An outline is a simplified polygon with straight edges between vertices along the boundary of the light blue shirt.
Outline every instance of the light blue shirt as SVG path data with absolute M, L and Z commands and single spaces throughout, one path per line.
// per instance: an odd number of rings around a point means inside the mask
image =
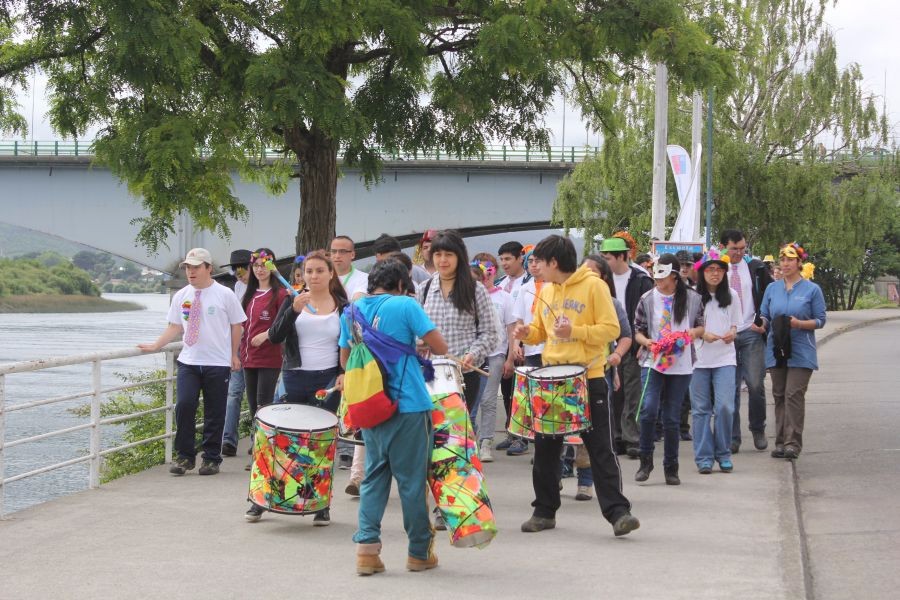
M 826 306 L 822 290 L 818 285 L 802 278 L 787 292 L 784 280 L 776 281 L 767 286 L 761 305 L 760 313 L 769 323 L 769 334 L 767 339 L 766 360 L 766 368 L 772 368 L 776 366 L 774 354 L 774 341 L 771 332 L 771 323 L 774 318 L 781 315 L 792 316 L 800 320 L 816 319 L 816 329 L 822 328 L 826 321 Z M 787 363 L 788 367 L 806 368 L 817 370 L 817 351 L 814 330 L 791 329 L 791 357 Z

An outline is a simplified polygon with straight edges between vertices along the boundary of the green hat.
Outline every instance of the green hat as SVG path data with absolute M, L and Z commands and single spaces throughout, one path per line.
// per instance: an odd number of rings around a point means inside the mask
M 624 239 L 620 237 L 608 237 L 603 240 L 600 247 L 600 252 L 625 252 L 629 251 L 628 245 Z

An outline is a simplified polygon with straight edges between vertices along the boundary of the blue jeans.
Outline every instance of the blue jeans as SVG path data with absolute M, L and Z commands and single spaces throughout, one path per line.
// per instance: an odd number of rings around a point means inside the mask
M 316 391 L 332 387 L 338 374 L 338 367 L 329 369 L 313 371 L 301 370 L 288 370 L 282 371 L 282 379 L 287 397 L 285 401 L 289 403 L 304 404 L 322 408 L 336 413 L 341 397 L 338 392 L 332 393 L 324 403 L 315 398 Z
M 640 417 L 640 454 L 650 456 L 654 453 L 654 437 L 657 418 L 661 406 L 664 429 L 664 466 L 678 465 L 680 414 L 685 394 L 690 384 L 691 375 L 666 375 L 644 366 L 641 370 L 642 385 L 646 386 Z
M 493 439 L 496 426 L 497 397 L 500 386 L 504 363 L 506 359 L 506 355 L 494 355 L 487 358 L 489 377 L 480 376 L 480 383 L 479 398 L 471 412 L 474 429 L 479 443 L 485 439 Z
M 237 448 L 238 438 L 238 431 L 241 408 L 245 390 L 245 386 L 243 370 L 239 370 L 231 373 L 231 377 L 228 388 L 223 440 L 223 444 L 229 444 Z
M 397 480 L 404 526 L 408 539 L 408 555 L 424 560 L 428 558 L 434 535 L 431 525 L 426 493 L 426 482 L 430 465 L 433 436 L 430 410 L 411 413 L 397 413 L 387 421 L 375 427 L 362 430 L 366 451 L 366 474 L 360 486 L 360 501 L 358 517 L 358 529 L 352 538 L 354 542 L 366 544 L 381 542 L 381 523 L 391 490 L 392 477 Z
M 225 419 L 228 387 L 231 375 L 231 367 L 188 365 L 178 362 L 176 385 L 177 396 L 175 410 L 176 432 L 174 442 L 175 451 L 180 458 L 195 459 L 196 453 L 196 419 L 201 391 L 204 403 L 203 433 L 202 441 L 203 459 L 216 463 L 222 463 L 221 449 Z
M 722 366 L 715 368 L 696 368 L 693 373 L 690 386 L 690 393 L 693 422 L 693 442 L 695 461 L 698 466 L 707 465 L 711 466 L 714 460 L 731 460 L 730 444 L 732 437 L 732 428 L 734 408 L 734 398 L 732 393 L 736 368 L 732 366 Z
M 740 420 L 740 390 L 742 381 L 746 381 L 748 388 L 748 409 L 749 429 L 753 432 L 764 432 L 766 423 L 765 391 L 764 387 L 765 371 L 765 338 L 761 335 L 748 329 L 738 333 L 734 342 L 736 351 L 737 361 L 734 396 L 734 412 L 732 434 L 732 441 L 740 443 L 741 439 Z

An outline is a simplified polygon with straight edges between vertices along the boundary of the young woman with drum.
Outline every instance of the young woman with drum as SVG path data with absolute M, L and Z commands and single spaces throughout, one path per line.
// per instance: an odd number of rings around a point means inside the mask
M 805 395 L 812 372 L 818 368 L 816 343 L 814 331 L 823 327 L 826 321 L 826 306 L 821 288 L 810 280 L 814 266 L 810 263 L 804 264 L 808 257 L 807 253 L 798 243 L 794 242 L 781 247 L 779 261 L 783 277 L 766 288 L 761 307 L 761 314 L 768 333 L 766 352 L 766 367 L 771 375 L 776 421 L 776 439 L 772 457 L 793 460 L 798 458 L 801 451 L 805 413 Z
M 698 278 L 696 291 L 700 294 L 704 318 L 704 333 L 701 341 L 696 344 L 697 361 L 691 378 L 690 395 L 693 424 L 694 459 L 700 474 L 710 474 L 715 460 L 719 463 L 721 471 L 730 473 L 733 469 L 731 446 L 733 420 L 736 359 L 735 338 L 742 319 L 740 304 L 734 291 L 730 289 L 727 274 L 730 261 L 729 256 L 715 248 L 711 248 L 695 266 Z
M 407 570 L 420 571 L 437 567 L 438 560 L 432 549 L 433 535 L 426 500 L 426 480 L 428 475 L 433 441 L 431 416 L 433 405 L 419 364 L 415 357 L 405 356 L 396 363 L 385 363 L 387 391 L 398 404 L 397 412 L 388 420 L 374 427 L 361 430 L 367 451 L 365 476 L 360 487 L 359 524 L 353 538 L 357 545 L 357 574 L 368 575 L 385 571 L 379 555 L 381 547 L 381 522 L 390 493 L 392 476 L 397 481 L 404 522 L 409 541 Z M 407 269 L 398 260 L 388 259 L 376 264 L 369 274 L 368 289 L 370 295 L 356 301 L 354 305 L 375 328 L 414 350 L 417 336 L 435 354 L 441 355 L 447 353 L 447 343 L 416 301 L 407 296 L 411 283 Z M 350 355 L 351 323 L 347 314 L 341 320 L 341 362 L 345 365 Z
M 324 252 L 319 250 L 305 256 L 303 276 L 307 289 L 292 298 L 285 298 L 268 333 L 270 341 L 283 344 L 282 376 L 288 402 L 322 407 L 335 414 L 341 395 L 333 392 L 324 404 L 316 399 L 316 391 L 335 387 L 339 393 L 342 386 L 343 372 L 339 362 L 340 314 L 349 302 L 333 265 Z M 328 508 L 315 513 L 314 525 L 327 525 L 331 522 Z M 248 520 L 258 520 L 261 510 L 254 506 L 245 514 Z
M 486 361 L 488 376 L 481 376 L 481 388 L 480 397 L 473 411 L 473 423 L 478 439 L 478 453 L 482 462 L 493 462 L 492 447 L 496 421 L 497 398 L 501 383 L 501 378 L 511 377 L 514 371 L 515 350 L 517 343 L 512 336 L 516 321 L 513 312 L 513 297 L 499 286 L 494 285 L 494 279 L 497 273 L 497 259 L 487 253 L 480 253 L 475 255 L 471 264 L 473 277 L 487 289 L 499 321 L 500 340 L 487 357 Z
M 431 250 L 436 273 L 418 287 L 417 297 L 426 313 L 446 339 L 450 354 L 459 358 L 465 387 L 464 396 L 467 408 L 471 411 L 478 398 L 480 382 L 479 374 L 471 369 L 479 366 L 499 342 L 500 335 L 497 330 L 493 305 L 483 284 L 474 280 L 471 274 L 466 246 L 458 233 L 451 231 L 440 231 L 432 240 Z
M 631 515 L 631 504 L 622 492 L 621 475 L 612 445 L 608 390 L 604 375 L 610 343 L 619 337 L 620 330 L 608 287 L 585 266 L 578 267 L 576 251 L 570 239 L 551 234 L 534 248 L 533 258 L 540 263 L 540 273 L 547 283 L 541 291 L 539 304 L 531 324 L 517 326 L 515 336 L 528 344 L 535 344 L 546 340 L 543 355 L 543 365 L 577 366 L 581 385 L 586 380 L 591 427 L 580 434 L 588 452 L 596 491 L 603 515 L 612 526 L 615 536 L 626 535 L 640 526 L 638 519 Z M 537 532 L 555 527 L 555 515 L 560 506 L 559 483 L 562 436 L 536 433 L 533 478 L 535 495 L 533 516 L 520 527 L 523 532 Z M 529 373 L 529 378 L 533 377 L 545 367 Z M 578 382 L 572 382 L 576 390 L 580 387 Z
M 663 254 L 654 266 L 653 275 L 657 286 L 643 295 L 636 309 L 635 324 L 635 342 L 642 347 L 638 357 L 642 367 L 643 402 L 640 414 L 640 467 L 635 476 L 636 482 L 646 481 L 653 468 L 654 437 L 657 419 L 661 405 L 664 424 L 664 469 L 666 485 L 679 485 L 678 469 L 679 433 L 681 408 L 693 372 L 694 352 L 692 341 L 704 335 L 703 312 L 699 294 L 687 288 L 679 273 L 679 262 L 673 254 Z

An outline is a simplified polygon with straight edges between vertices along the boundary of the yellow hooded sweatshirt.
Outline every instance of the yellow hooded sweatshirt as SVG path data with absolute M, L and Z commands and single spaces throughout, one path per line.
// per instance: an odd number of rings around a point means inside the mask
M 581 266 L 562 284 L 544 285 L 539 296 L 541 300 L 536 303 L 534 317 L 524 342 L 532 346 L 546 341 L 542 357 L 544 365 L 563 364 L 575 364 L 588 367 L 587 378 L 603 377 L 610 343 L 620 336 L 620 328 L 608 286 L 598 275 L 585 266 Z M 558 338 L 553 335 L 555 319 L 565 314 L 572 326 L 571 337 L 566 339 Z

